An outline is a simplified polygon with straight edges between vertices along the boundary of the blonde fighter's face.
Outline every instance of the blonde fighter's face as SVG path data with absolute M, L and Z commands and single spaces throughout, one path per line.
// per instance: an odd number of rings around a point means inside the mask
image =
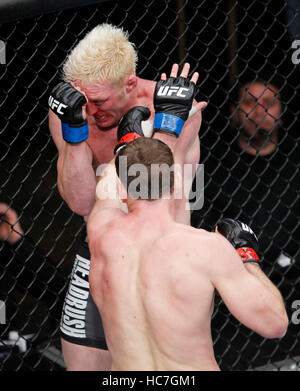
M 100 130 L 110 129 L 118 124 L 123 115 L 128 111 L 129 97 L 126 95 L 124 87 L 118 87 L 111 85 L 108 81 L 101 84 L 85 84 L 80 87 L 88 99 L 87 110 L 88 115 L 93 116 L 96 124 Z

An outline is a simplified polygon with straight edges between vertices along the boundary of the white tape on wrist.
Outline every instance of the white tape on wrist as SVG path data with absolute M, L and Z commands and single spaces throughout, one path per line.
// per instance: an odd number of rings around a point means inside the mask
M 141 122 L 143 132 L 145 136 L 149 138 L 152 137 L 153 131 L 153 127 L 154 119 L 152 118 L 149 119 Z M 197 108 L 194 106 L 193 105 L 189 113 L 189 118 L 193 116 L 197 111 Z

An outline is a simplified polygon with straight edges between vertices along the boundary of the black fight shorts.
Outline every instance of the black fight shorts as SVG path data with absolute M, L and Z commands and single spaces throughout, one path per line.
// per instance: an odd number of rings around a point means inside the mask
M 102 349 L 108 350 L 106 343 L 103 326 L 99 312 L 91 296 L 89 289 L 89 284 L 90 254 L 88 246 L 87 239 L 81 242 L 75 261 L 68 290 L 66 296 L 63 308 L 60 329 L 62 338 L 67 341 L 76 344 Z

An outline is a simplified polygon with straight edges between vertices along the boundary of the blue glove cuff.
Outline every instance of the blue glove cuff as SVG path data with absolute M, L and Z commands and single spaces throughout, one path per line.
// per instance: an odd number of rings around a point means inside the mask
M 162 131 L 166 131 L 167 133 L 171 133 L 178 137 L 180 134 L 185 121 L 182 119 L 174 115 L 161 113 L 159 113 L 155 114 L 153 129 L 159 129 Z
M 79 143 L 87 139 L 89 135 L 89 131 L 88 124 L 86 124 L 80 127 L 72 127 L 68 124 L 62 122 L 62 130 L 63 138 L 66 142 L 71 143 Z

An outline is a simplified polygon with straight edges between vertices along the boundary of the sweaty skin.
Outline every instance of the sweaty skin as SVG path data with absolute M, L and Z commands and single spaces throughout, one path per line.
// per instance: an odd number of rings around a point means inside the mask
M 91 258 L 90 289 L 95 302 L 101 313 L 107 342 L 112 358 L 112 370 L 219 370 L 214 355 L 210 324 L 213 310 L 215 289 L 217 290 L 231 313 L 243 324 L 266 338 L 280 338 L 284 336 L 288 322 L 281 295 L 256 264 L 244 265 L 232 245 L 220 233 L 212 233 L 175 222 L 171 212 L 171 205 L 168 200 L 148 201 L 139 200 L 128 204 L 129 215 L 112 206 L 114 202 L 110 201 L 103 207 L 103 201 L 97 201 L 88 221 L 88 233 Z
M 59 154 L 57 165 L 58 173 L 58 187 L 61 195 L 73 212 L 88 217 L 95 201 L 95 191 L 97 179 L 94 173 L 100 164 L 108 163 L 113 157 L 113 152 L 117 142 L 117 125 L 124 114 L 133 107 L 140 105 L 150 108 L 152 118 L 154 118 L 153 97 L 156 82 L 143 79 L 131 75 L 121 93 L 117 88 L 112 86 L 107 82 L 100 85 L 84 85 L 77 88 L 87 97 L 88 103 L 84 109 L 86 113 L 89 127 L 89 136 L 86 141 L 76 144 L 70 144 L 65 142 L 62 137 L 61 122 L 51 110 L 49 114 L 49 125 L 52 137 L 57 147 Z M 206 102 L 195 102 L 198 112 L 192 117 L 187 120 L 179 138 L 161 133 L 156 133 L 152 136 L 168 144 L 174 154 L 175 163 L 182 165 L 187 163 L 193 165 L 192 176 L 186 179 L 185 187 L 190 189 L 200 156 L 200 144 L 198 134 L 202 120 L 201 109 L 206 106 Z M 179 200 L 175 200 L 176 220 L 190 225 L 190 212 L 187 207 L 186 197 Z M 187 62 L 182 69 L 181 76 L 187 77 L 190 66 Z M 170 76 L 177 77 L 178 65 L 174 63 Z M 197 82 L 199 74 L 195 73 L 191 80 Z M 166 74 L 162 74 L 162 78 L 166 78 Z
M 122 186 L 118 186 L 119 194 L 128 208 L 128 212 L 123 212 L 119 207 L 119 201 L 108 196 L 106 181 L 117 179 L 113 161 L 107 167 L 101 180 L 97 183 L 96 200 L 95 205 L 89 217 L 87 227 L 91 257 L 90 290 L 96 305 L 101 313 L 107 343 L 112 359 L 112 370 L 219 370 L 214 355 L 211 331 L 211 319 L 214 303 L 214 291 L 218 292 L 229 310 L 241 323 L 266 338 L 282 338 L 286 332 L 288 320 L 281 294 L 263 272 L 258 264 L 251 263 L 244 264 L 237 252 L 227 239 L 218 232 L 209 232 L 176 222 L 172 210 L 173 206 L 172 199 L 162 199 L 151 201 L 131 199 Z
M 130 74 L 122 87 L 116 87 L 107 82 L 95 85 L 75 85 L 86 96 L 88 103 L 83 108 L 83 114 L 87 117 L 89 128 L 89 136 L 86 141 L 76 144 L 71 144 L 64 141 L 62 137 L 61 121 L 50 109 L 49 116 L 49 125 L 51 134 L 59 153 L 57 164 L 57 170 L 58 174 L 57 181 L 60 194 L 71 210 L 87 219 L 95 203 L 95 192 L 98 179 L 95 174 L 98 166 L 109 162 L 113 157 L 113 152 L 117 142 L 117 126 L 122 117 L 132 108 L 136 106 L 145 106 L 150 109 L 152 118 L 154 118 L 153 97 L 156 82 L 143 79 Z M 155 133 L 154 137 L 166 142 L 174 153 L 176 163 L 181 165 L 185 163 L 193 164 L 193 174 L 184 184 L 185 188 L 190 188 L 200 155 L 200 146 L 198 134 L 202 122 L 201 109 L 206 106 L 205 102 L 195 102 L 198 111 L 194 116 L 186 121 L 180 138 L 160 133 Z M 105 370 L 110 368 L 110 357 L 107 351 L 74 344 L 62 340 L 64 359 L 69 370 Z M 190 224 L 190 212 L 186 207 L 186 198 L 174 202 L 173 208 L 176 212 L 176 220 L 186 224 Z M 182 69 L 181 76 L 186 78 L 189 72 L 190 66 L 187 62 Z M 173 65 L 170 76 L 177 77 L 178 64 Z M 194 73 L 191 80 L 196 83 L 198 78 L 198 73 Z M 167 78 L 164 73 L 161 78 Z
M 210 327 L 210 321 L 213 309 L 214 286 L 209 279 L 208 272 L 209 256 L 199 257 L 198 246 L 199 251 L 210 242 L 210 237 L 216 235 L 202 231 L 200 235 L 194 235 L 192 242 L 190 237 L 192 228 L 175 222 L 168 216 L 163 223 L 158 219 L 156 212 L 152 218 L 149 213 L 138 216 L 133 214 L 114 221 L 101 233 L 102 237 L 101 243 L 93 241 L 93 236 L 89 243 L 93 256 L 91 266 L 90 281 L 91 291 L 96 304 L 100 308 L 108 345 L 113 359 L 112 370 L 219 370 L 214 357 Z M 99 286 L 98 290 L 91 290 L 95 286 Z M 119 227 L 126 227 L 126 233 Z M 201 267 L 204 271 L 199 273 Z

